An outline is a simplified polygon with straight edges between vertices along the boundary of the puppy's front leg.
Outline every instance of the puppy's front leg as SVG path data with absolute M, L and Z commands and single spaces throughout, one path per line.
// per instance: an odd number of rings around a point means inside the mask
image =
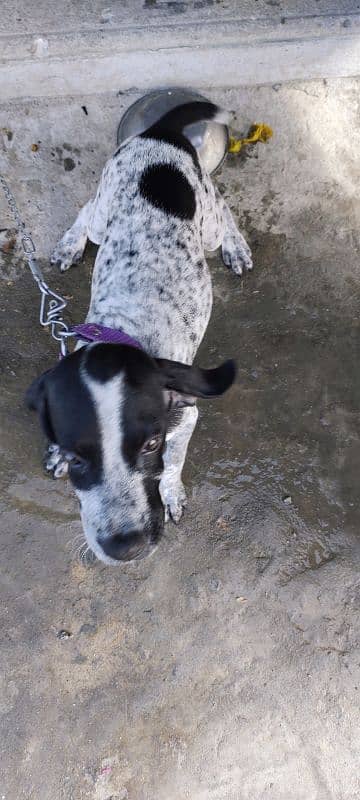
M 45 455 L 44 465 L 47 472 L 51 472 L 54 478 L 64 478 L 68 473 L 69 463 L 61 452 L 60 447 L 56 444 L 50 443 L 47 448 Z
M 181 421 L 167 439 L 166 445 L 163 457 L 164 467 L 164 471 L 160 483 L 160 494 L 165 510 L 165 522 L 172 518 L 175 523 L 180 521 L 186 501 L 186 493 L 181 478 L 182 471 L 189 442 L 197 421 L 198 415 L 198 410 L 196 406 L 191 406 L 183 409 Z
M 202 242 L 205 250 L 212 251 L 221 246 L 224 263 L 238 275 L 242 275 L 244 271 L 251 270 L 253 265 L 250 249 L 236 225 L 229 207 L 218 190 L 213 184 L 209 176 L 204 173 L 203 180 L 203 190 L 201 195 L 202 217 Z
M 58 266 L 61 272 L 67 271 L 73 264 L 78 262 L 82 258 L 85 248 L 88 236 L 88 229 L 89 221 L 93 206 L 93 201 L 89 201 L 80 211 L 73 225 L 65 233 L 55 248 L 51 256 L 51 263 Z
M 230 209 L 220 193 L 216 189 L 216 196 L 223 222 L 223 227 L 224 233 L 221 245 L 222 249 L 222 257 L 225 265 L 238 275 L 242 275 L 244 271 L 250 271 L 253 267 L 252 256 L 251 251 L 245 239 L 238 229 Z

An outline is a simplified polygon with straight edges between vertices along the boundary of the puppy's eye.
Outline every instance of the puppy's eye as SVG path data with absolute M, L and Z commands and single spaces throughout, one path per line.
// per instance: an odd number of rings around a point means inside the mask
M 151 437 L 144 445 L 141 452 L 144 454 L 148 454 L 152 453 L 156 451 L 160 448 L 162 441 L 162 437 L 159 433 L 158 435 Z

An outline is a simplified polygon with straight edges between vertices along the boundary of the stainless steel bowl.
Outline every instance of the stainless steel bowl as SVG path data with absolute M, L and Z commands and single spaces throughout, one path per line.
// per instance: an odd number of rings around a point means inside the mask
M 129 107 L 122 118 L 118 129 L 117 140 L 118 145 L 127 138 L 141 133 L 156 122 L 166 113 L 173 108 L 184 103 L 208 99 L 191 90 L 176 88 L 156 90 L 142 97 Z M 184 133 L 196 149 L 201 162 L 210 174 L 214 173 L 222 164 L 227 154 L 229 141 L 229 133 L 226 125 L 213 122 L 202 122 L 185 127 Z

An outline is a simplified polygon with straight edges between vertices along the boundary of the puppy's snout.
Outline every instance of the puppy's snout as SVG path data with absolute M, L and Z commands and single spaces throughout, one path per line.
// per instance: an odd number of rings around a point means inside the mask
M 99 542 L 105 554 L 113 559 L 121 561 L 129 561 L 139 557 L 142 552 L 148 545 L 148 538 L 143 532 L 137 531 L 131 531 L 127 533 L 119 533 L 103 539 Z

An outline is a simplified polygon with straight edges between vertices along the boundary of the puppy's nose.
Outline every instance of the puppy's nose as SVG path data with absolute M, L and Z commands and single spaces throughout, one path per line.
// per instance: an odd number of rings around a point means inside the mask
M 137 557 L 148 543 L 147 537 L 144 533 L 137 531 L 131 531 L 127 533 L 119 533 L 105 539 L 103 539 L 99 542 L 106 555 L 114 559 L 122 561 L 130 561 Z

